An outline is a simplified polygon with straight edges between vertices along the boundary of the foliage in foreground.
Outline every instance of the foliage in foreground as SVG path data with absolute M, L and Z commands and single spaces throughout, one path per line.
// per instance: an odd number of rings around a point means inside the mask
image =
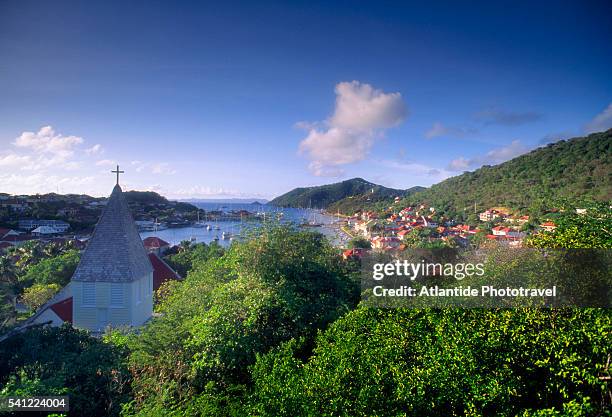
M 71 326 L 34 328 L 20 333 L 0 343 L 0 396 L 33 396 L 68 395 L 70 399 L 70 416 L 118 415 L 121 409 L 121 404 L 129 400 L 130 396 L 129 382 L 131 377 L 124 363 L 125 351 L 121 348 L 92 337 L 85 331 L 74 330 Z
M 142 415 L 167 415 L 173 410 L 180 414 L 227 415 L 240 408 L 251 385 L 250 367 L 255 363 L 256 355 L 265 353 L 282 342 L 299 336 L 312 341 L 318 331 L 355 306 L 358 295 L 358 287 L 347 267 L 322 235 L 309 232 L 300 232 L 280 227 L 267 231 L 257 239 L 235 244 L 224 255 L 196 265 L 184 282 L 176 285 L 158 309 L 164 315 L 151 323 L 139 336 L 128 338 L 127 342 L 131 349 L 130 366 L 134 376 L 134 402 L 126 407 L 126 412 Z
M 610 377 L 610 370 L 604 370 L 610 354 L 609 339 L 612 328 L 612 315 L 605 309 L 468 310 L 464 309 L 420 310 L 379 310 L 360 308 L 339 320 L 327 331 L 319 336 L 312 356 L 307 360 L 301 359 L 301 341 L 296 339 L 259 358 L 253 372 L 255 387 L 250 412 L 254 415 L 278 416 L 345 415 L 357 416 L 384 415 L 473 416 L 558 415 L 609 415 L 611 391 L 607 381 L 599 377 Z

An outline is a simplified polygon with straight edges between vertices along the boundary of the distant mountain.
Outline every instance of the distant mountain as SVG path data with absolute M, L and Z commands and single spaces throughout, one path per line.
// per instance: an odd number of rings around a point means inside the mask
M 406 198 L 406 204 L 417 202 L 429 204 L 440 211 L 456 216 L 465 213 L 474 213 L 474 206 L 478 212 L 498 205 L 531 212 L 543 207 L 550 207 L 557 199 L 567 199 L 572 201 L 589 200 L 612 201 L 612 129 L 607 131 L 553 143 L 537 149 L 496 166 L 488 166 L 450 178 Z
M 268 200 L 257 198 L 238 198 L 216 199 L 205 199 L 192 198 L 188 199 L 181 199 L 180 201 L 192 203 L 216 203 L 237 204 L 266 204 Z
M 388 188 L 383 186 L 372 183 L 361 178 L 355 178 L 337 183 L 319 186 L 297 188 L 272 200 L 269 204 L 282 207 L 298 207 L 327 208 L 334 203 L 349 197 L 363 197 L 367 195 L 372 199 L 383 199 L 399 196 L 405 196 L 407 191 Z

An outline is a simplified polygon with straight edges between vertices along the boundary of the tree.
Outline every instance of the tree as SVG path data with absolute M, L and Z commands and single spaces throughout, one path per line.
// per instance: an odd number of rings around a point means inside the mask
M 209 259 L 188 274 L 185 281 L 176 285 L 159 308 L 161 315 L 142 330 L 141 334 L 128 339 L 132 353 L 129 361 L 135 376 L 133 384 L 135 399 L 132 412 L 147 415 L 178 410 L 183 414 L 228 415 L 234 409 L 240 408 L 251 384 L 250 368 L 255 362 L 257 356 L 294 337 L 303 337 L 312 341 L 317 332 L 354 306 L 358 298 L 358 283 L 356 272 L 339 257 L 336 250 L 318 233 L 294 230 L 290 227 L 278 226 L 262 231 L 258 238 L 234 243 L 223 256 Z
M 365 238 L 359 237 L 357 237 L 350 240 L 347 245 L 349 249 L 359 248 L 362 249 L 371 249 L 371 244 L 369 240 Z
M 129 400 L 130 386 L 130 375 L 124 363 L 125 349 L 90 336 L 87 332 L 76 330 L 67 324 L 59 328 L 50 326 L 32 328 L 16 334 L 0 343 L 0 396 L 27 396 L 68 395 L 70 399 L 70 416 L 91 416 L 95 415 L 118 416 L 122 405 Z
M 340 319 L 318 336 L 312 356 L 304 360 L 302 340 L 295 339 L 259 357 L 253 371 L 255 384 L 249 414 L 264 416 L 331 415 L 369 416 L 421 415 L 434 416 L 465 415 L 496 416 L 532 415 L 540 410 L 560 413 L 579 405 L 583 415 L 604 415 L 610 406 L 610 388 L 605 380 L 611 374 L 605 363 L 609 360 L 608 335 L 612 328 L 612 316 L 606 309 L 541 309 L 487 310 L 459 309 L 398 309 L 388 310 L 359 308 Z
M 23 302 L 30 310 L 34 311 L 44 304 L 54 296 L 61 288 L 58 284 L 53 283 L 51 284 L 35 284 L 30 287 L 26 288 L 21 296 L 21 299 Z

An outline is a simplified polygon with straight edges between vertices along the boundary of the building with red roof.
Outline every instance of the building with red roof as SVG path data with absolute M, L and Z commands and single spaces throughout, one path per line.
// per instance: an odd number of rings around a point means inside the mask
M 158 237 L 152 236 L 153 237 L 148 237 L 143 240 L 144 248 L 150 253 L 154 253 L 158 255 L 162 255 L 170 247 L 169 243 Z
M 175 271 L 162 259 L 158 255 L 154 253 L 149 253 L 148 256 L 150 260 L 153 267 L 153 287 L 154 291 L 158 290 L 162 284 L 170 280 L 180 280 L 182 279 L 179 274 Z

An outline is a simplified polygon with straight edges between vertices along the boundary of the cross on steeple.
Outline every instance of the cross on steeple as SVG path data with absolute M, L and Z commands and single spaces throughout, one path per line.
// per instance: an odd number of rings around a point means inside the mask
M 126 171 L 119 170 L 119 165 L 117 165 L 116 170 L 112 170 L 111 173 L 116 173 L 117 177 L 117 185 L 119 185 L 119 175 L 120 173 L 124 173 Z

